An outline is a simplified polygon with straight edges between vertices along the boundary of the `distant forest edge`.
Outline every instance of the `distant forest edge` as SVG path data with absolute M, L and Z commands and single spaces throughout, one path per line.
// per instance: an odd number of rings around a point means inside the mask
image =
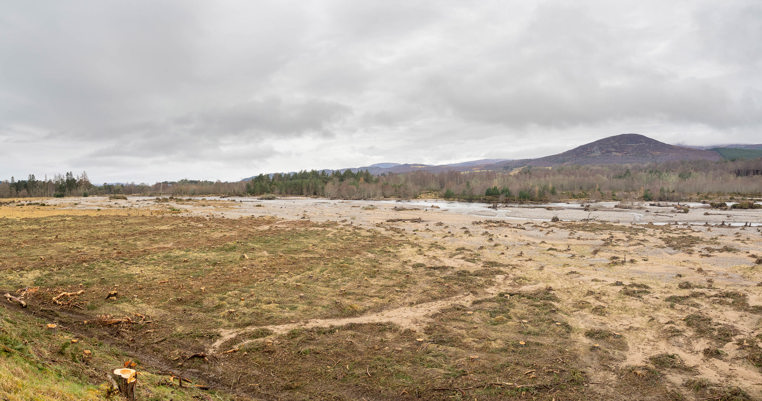
M 742 160 L 753 159 L 762 157 L 762 149 L 754 149 L 732 148 L 711 148 L 710 150 L 714 151 L 720 154 L 724 159 L 729 160 Z
M 680 161 L 638 165 L 568 165 L 552 167 L 525 167 L 507 171 L 460 172 L 452 171 L 438 173 L 422 171 L 398 174 L 371 175 L 368 171 L 307 171 L 283 174 L 260 175 L 244 181 L 232 182 L 185 180 L 152 184 L 92 184 L 85 173 L 76 176 L 70 172 L 47 179 L 40 180 L 31 175 L 25 180 L 12 179 L 0 182 L 0 197 L 50 197 L 106 195 L 185 196 L 219 195 L 236 196 L 304 196 L 349 199 L 414 198 L 439 198 L 469 201 L 498 202 L 543 202 L 573 199 L 669 201 L 681 201 L 737 197 L 762 197 L 762 159 L 727 161 Z

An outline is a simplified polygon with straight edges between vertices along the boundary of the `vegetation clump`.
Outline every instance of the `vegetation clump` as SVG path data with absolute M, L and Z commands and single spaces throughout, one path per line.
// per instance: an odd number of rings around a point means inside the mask
M 628 296 L 640 298 L 642 296 L 650 293 L 650 288 L 648 285 L 639 283 L 631 283 L 623 286 L 620 292 L 622 294 Z
M 762 208 L 762 204 L 758 204 L 752 201 L 740 201 L 742 202 L 735 203 L 731 205 L 732 210 L 733 209 L 760 209 Z
M 649 357 L 649 361 L 656 367 L 662 369 L 692 370 L 684 362 L 680 356 L 675 354 L 661 353 L 663 354 L 654 355 Z
M 729 325 L 715 323 L 710 317 L 699 313 L 694 313 L 687 316 L 683 319 L 688 327 L 692 328 L 697 335 L 714 340 L 719 344 L 723 345 L 733 340 L 733 337 L 738 334 L 738 330 Z

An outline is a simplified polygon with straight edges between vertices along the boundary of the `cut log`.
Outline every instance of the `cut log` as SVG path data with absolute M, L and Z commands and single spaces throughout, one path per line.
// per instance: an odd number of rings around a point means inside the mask
M 120 393 L 128 399 L 126 400 L 135 401 L 135 387 L 137 380 L 137 373 L 134 369 L 124 368 L 120 368 L 114 370 L 112 375 L 117 384 Z
M 187 383 L 192 384 L 192 380 L 178 376 L 175 375 L 170 373 L 170 384 L 174 386 L 174 380 L 177 379 L 178 381 L 178 385 L 179 387 L 183 387 L 183 382 Z
M 27 307 L 27 303 L 23 300 L 8 293 L 5 293 L 4 296 L 8 301 L 9 302 L 14 302 L 19 304 L 22 308 L 26 308 Z
M 187 357 L 186 360 L 189 360 L 193 358 L 198 358 L 208 361 L 207 355 L 205 353 L 201 352 L 199 353 L 195 353 Z
M 128 317 L 122 317 L 124 318 L 119 318 L 105 319 L 101 320 L 101 324 L 106 325 L 114 325 L 122 323 L 133 323 L 133 321 Z
M 115 318 L 112 316 L 107 314 L 105 315 L 99 315 L 93 323 L 104 325 L 104 326 L 115 325 L 122 323 L 133 324 L 133 320 L 127 316 L 119 318 Z
M 76 292 L 63 292 L 52 298 L 53 302 L 59 305 L 61 305 L 64 303 L 60 301 L 61 298 L 66 297 L 70 298 L 76 296 L 80 295 L 84 293 L 84 290 L 80 290 Z

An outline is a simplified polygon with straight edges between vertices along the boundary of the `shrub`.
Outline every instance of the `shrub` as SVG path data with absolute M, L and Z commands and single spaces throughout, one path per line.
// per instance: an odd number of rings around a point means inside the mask
M 758 209 L 762 208 L 762 205 L 756 204 L 755 202 L 751 201 L 741 201 L 743 202 L 736 203 L 731 206 L 731 208 L 736 209 Z

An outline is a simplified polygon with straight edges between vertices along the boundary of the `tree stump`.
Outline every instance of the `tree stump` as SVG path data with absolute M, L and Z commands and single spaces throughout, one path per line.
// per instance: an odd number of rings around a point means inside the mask
M 134 369 L 124 368 L 120 368 L 113 371 L 113 377 L 117 384 L 120 393 L 128 399 L 126 400 L 135 401 L 135 387 L 137 380 L 137 373 Z

